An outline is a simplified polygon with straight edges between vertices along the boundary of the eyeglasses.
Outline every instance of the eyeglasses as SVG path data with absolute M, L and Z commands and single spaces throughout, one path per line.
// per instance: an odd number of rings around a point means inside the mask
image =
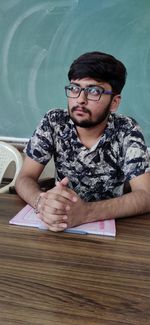
M 111 95 L 114 93 L 110 90 L 105 90 L 103 87 L 99 86 L 91 86 L 83 88 L 80 87 L 80 86 L 73 84 L 68 85 L 70 86 L 65 86 L 65 92 L 67 97 L 72 98 L 78 98 L 83 90 L 87 99 L 93 101 L 99 101 L 101 97 L 102 94 Z

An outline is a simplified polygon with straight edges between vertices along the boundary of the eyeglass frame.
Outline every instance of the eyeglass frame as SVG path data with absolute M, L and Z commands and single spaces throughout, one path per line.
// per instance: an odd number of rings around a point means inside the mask
M 106 90 L 100 85 L 96 85 L 85 87 L 81 87 L 72 83 L 73 84 L 68 85 L 70 86 L 65 86 L 65 93 L 68 99 L 69 98 L 78 98 L 83 90 L 84 92 L 84 93 L 87 99 L 92 101 L 99 101 L 102 95 L 102 94 L 111 95 L 115 95 L 115 93 L 111 90 Z M 102 91 L 99 95 L 99 99 L 89 99 L 88 96 L 88 94 L 87 96 L 85 90 L 89 88 L 90 88 L 94 87 L 92 88 L 97 87 L 99 88 L 103 90 Z M 70 96 L 67 95 L 67 89 L 72 85 L 73 85 L 77 87 L 78 89 L 79 87 L 79 93 L 78 95 L 74 97 Z

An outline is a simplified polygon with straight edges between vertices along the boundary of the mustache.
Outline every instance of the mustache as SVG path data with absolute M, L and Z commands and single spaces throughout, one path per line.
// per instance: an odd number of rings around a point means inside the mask
M 82 107 L 78 105 L 75 106 L 74 105 L 71 109 L 72 114 L 73 112 L 79 110 L 77 109 L 81 109 L 84 111 L 82 112 L 89 113 L 91 116 L 91 113 L 89 109 L 83 106 Z

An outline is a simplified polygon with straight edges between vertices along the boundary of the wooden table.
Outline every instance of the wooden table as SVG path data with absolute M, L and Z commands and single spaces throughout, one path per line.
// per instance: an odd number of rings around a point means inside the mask
M 120 219 L 116 222 L 117 228 L 117 238 L 88 235 L 82 235 L 59 233 L 54 233 L 33 228 L 14 226 L 8 224 L 9 220 L 26 204 L 15 195 L 1 194 L 0 199 L 0 325 L 76 325 L 124 325 L 150 325 L 150 214 L 133 218 Z

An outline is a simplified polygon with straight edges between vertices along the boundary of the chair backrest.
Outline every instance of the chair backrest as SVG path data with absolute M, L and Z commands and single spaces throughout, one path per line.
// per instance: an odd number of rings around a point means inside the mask
M 149 160 L 149 167 L 150 165 L 150 147 L 148 147 Z
M 2 187 L 0 187 L 0 193 L 5 193 L 9 192 L 9 187 L 14 185 L 15 183 L 16 178 L 21 168 L 23 163 L 23 159 L 20 152 L 12 145 L 9 144 L 2 141 L 0 141 L 0 185 L 1 183 L 6 170 L 12 161 L 13 162 L 15 163 L 15 174 L 12 180 L 9 184 L 5 185 Z

